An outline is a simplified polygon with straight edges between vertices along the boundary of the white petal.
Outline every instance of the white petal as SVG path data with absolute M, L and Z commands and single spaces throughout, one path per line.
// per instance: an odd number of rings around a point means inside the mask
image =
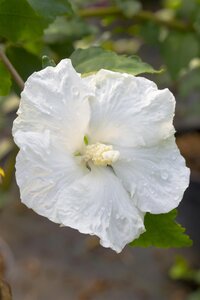
M 118 252 L 120 252 L 126 244 L 130 242 L 136 238 L 144 231 L 143 218 L 142 214 L 135 208 L 127 192 L 126 192 L 118 178 L 114 175 L 111 169 L 100 167 L 92 167 L 92 171 L 83 178 L 73 184 L 68 188 L 66 188 L 66 192 L 59 196 L 59 217 L 63 224 L 79 230 L 81 232 L 99 236 L 101 244 L 105 247 L 109 247 Z
M 41 71 L 33 73 L 28 79 L 25 84 L 25 88 L 21 95 L 21 102 L 17 118 L 14 123 L 13 132 L 15 137 L 15 132 L 19 130 L 25 132 L 31 131 L 40 132 L 49 129 L 56 136 L 60 143 L 64 144 L 65 148 L 73 152 L 77 150 L 82 142 L 87 128 L 90 116 L 90 109 L 88 101 L 88 97 L 91 96 L 91 92 L 84 83 L 79 74 L 74 69 L 69 59 L 64 59 L 55 67 L 48 67 Z M 16 141 L 17 145 L 21 146 L 17 140 Z
M 97 142 L 122 145 L 123 146 L 152 145 L 163 139 L 167 138 L 175 132 L 172 123 L 174 113 L 175 101 L 173 96 L 168 89 L 158 90 L 156 84 L 145 78 L 132 76 L 132 75 L 113 72 L 106 70 L 101 70 L 95 75 L 85 78 L 85 82 L 95 91 L 95 98 L 90 101 L 92 113 L 91 112 L 90 131 L 89 136 L 93 143 Z
M 183 196 L 184 191 L 188 187 L 190 171 L 185 165 L 185 160 L 180 154 L 175 142 L 174 137 L 171 137 L 157 146 L 146 148 L 141 147 L 136 149 L 124 148 L 120 148 L 121 159 L 116 162 L 113 166 L 114 170 L 118 177 L 120 177 L 124 185 L 132 196 L 135 204 L 141 211 L 155 213 L 153 214 L 165 213 L 177 207 Z
M 76 179 L 81 177 L 89 171 L 77 162 L 75 157 L 69 155 L 65 150 L 59 149 L 47 129 L 44 133 L 28 132 L 17 132 L 16 137 L 19 143 L 23 145 L 17 157 L 16 168 L 16 178 L 20 191 L 22 202 L 26 204 L 30 208 L 31 208 L 39 214 L 46 217 L 55 222 L 60 223 L 57 214 L 57 207 L 58 193 L 62 194 L 67 186 L 73 182 Z

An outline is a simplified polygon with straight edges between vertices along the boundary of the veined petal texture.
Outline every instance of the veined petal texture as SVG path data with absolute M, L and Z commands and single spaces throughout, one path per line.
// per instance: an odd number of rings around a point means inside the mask
M 72 152 L 76 150 L 82 142 L 85 132 L 87 128 L 90 116 L 90 109 L 88 99 L 93 94 L 89 88 L 85 85 L 80 76 L 74 69 L 69 59 L 64 59 L 55 67 L 48 67 L 41 71 L 33 73 L 28 79 L 25 84 L 25 88 L 21 95 L 21 103 L 18 112 L 18 118 L 14 121 L 13 132 L 16 144 L 20 147 L 21 146 L 14 133 L 18 131 L 25 132 L 41 132 L 47 129 L 50 130 L 52 135 L 54 135 L 58 143 L 60 143 L 62 147 Z
M 96 74 L 82 78 L 74 69 L 69 59 L 64 59 L 55 67 L 48 67 L 42 71 L 33 73 L 28 79 L 21 97 L 21 102 L 17 118 L 14 123 L 13 130 L 14 140 L 20 149 L 16 164 L 16 177 L 20 190 L 22 202 L 40 214 L 57 223 L 74 228 L 83 233 L 99 236 L 101 244 L 105 247 L 109 247 L 119 253 L 126 244 L 139 237 L 145 230 L 143 219 L 146 212 L 156 214 L 165 213 L 177 207 L 189 182 L 190 173 L 175 143 L 173 120 L 175 105 L 174 95 L 167 89 L 159 90 L 154 82 L 142 77 L 136 77 L 129 74 L 100 70 Z
M 92 167 L 91 172 L 79 180 L 75 181 L 68 189 L 66 186 L 66 191 L 59 196 L 59 218 L 64 225 L 77 229 L 81 232 L 99 236 L 101 244 L 105 247 L 109 247 L 117 252 L 121 252 L 125 245 L 135 239 L 144 231 L 143 218 L 143 214 L 138 211 L 134 206 L 129 195 L 122 185 L 120 181 L 109 168 L 101 167 Z
M 95 93 L 95 100 L 90 101 L 91 106 L 90 135 L 93 142 L 100 141 L 104 143 L 115 144 L 123 146 L 132 147 L 140 145 L 145 145 L 149 146 L 158 143 L 160 140 L 165 139 L 174 134 L 174 128 L 172 123 L 174 114 L 175 104 L 175 99 L 171 92 L 167 89 L 159 90 L 154 82 L 142 77 L 136 77 L 132 75 L 119 73 L 106 70 L 100 70 L 97 74 L 86 78 L 85 81 L 92 86 Z

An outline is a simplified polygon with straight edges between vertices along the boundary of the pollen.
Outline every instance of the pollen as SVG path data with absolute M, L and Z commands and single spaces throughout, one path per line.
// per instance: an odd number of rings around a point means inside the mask
M 120 154 L 120 152 L 116 150 L 113 150 L 113 146 L 111 145 L 107 145 L 99 143 L 97 143 L 95 144 L 88 145 L 87 144 L 86 149 L 84 156 L 84 160 L 87 162 L 91 161 L 97 166 L 102 166 L 111 165 L 116 162 L 119 158 Z

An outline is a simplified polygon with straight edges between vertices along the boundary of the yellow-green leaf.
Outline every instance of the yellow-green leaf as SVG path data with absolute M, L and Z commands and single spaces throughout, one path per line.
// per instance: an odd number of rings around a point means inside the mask
M 191 239 L 185 233 L 184 235 L 185 230 L 182 226 L 175 221 L 176 216 L 178 211 L 174 210 L 170 212 L 165 214 L 152 215 L 154 214 L 147 213 L 144 220 L 146 231 L 137 239 L 130 243 L 131 246 L 135 246 L 146 247 L 153 246 L 161 248 L 178 247 L 187 247 L 192 245 Z
M 37 39 L 43 34 L 43 29 L 48 26 L 47 21 L 42 18 L 38 15 L 36 13 L 28 3 L 26 0 L 0 0 L 0 36 L 8 39 L 14 42 L 30 40 Z
M 50 21 L 54 20 L 56 18 L 55 17 L 63 15 L 71 15 L 73 12 L 72 7 L 69 1 L 67 0 L 27 0 L 28 2 L 37 13 L 41 16 L 45 18 Z
M 128 73 L 133 75 L 137 75 L 143 73 L 156 73 L 161 72 L 156 70 L 148 64 L 143 62 L 139 57 L 135 56 L 130 56 L 118 55 L 114 52 L 103 49 L 99 47 L 91 47 L 87 49 L 78 49 L 73 52 L 71 56 L 72 63 L 77 72 L 79 72 L 82 74 L 87 74 L 94 73 L 101 69 L 106 69 L 117 72 Z

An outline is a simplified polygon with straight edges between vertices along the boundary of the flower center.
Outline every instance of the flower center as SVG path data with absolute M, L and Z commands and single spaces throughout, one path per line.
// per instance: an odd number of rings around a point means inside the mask
M 102 143 L 97 143 L 95 144 L 88 145 L 87 144 L 86 149 L 84 156 L 83 156 L 85 161 L 87 162 L 91 160 L 94 164 L 95 165 L 99 166 L 103 166 L 110 165 L 118 160 L 120 155 L 120 152 L 116 150 L 113 150 L 113 146 L 109 145 L 101 144 Z

